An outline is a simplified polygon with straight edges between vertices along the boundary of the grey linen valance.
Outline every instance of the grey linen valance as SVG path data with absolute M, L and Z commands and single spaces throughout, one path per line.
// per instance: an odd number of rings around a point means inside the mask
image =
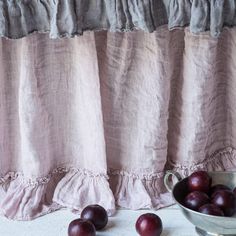
M 81 34 L 87 30 L 131 31 L 137 29 L 149 32 L 155 31 L 158 26 L 168 24 L 170 30 L 177 27 L 190 26 L 190 31 L 194 33 L 210 30 L 212 36 L 217 37 L 220 33 L 223 26 L 234 26 L 236 23 L 236 0 L 0 0 L 0 36 L 10 38 L 21 38 L 35 31 L 42 32 L 49 32 L 51 38 L 56 38 L 65 36 L 70 37 Z

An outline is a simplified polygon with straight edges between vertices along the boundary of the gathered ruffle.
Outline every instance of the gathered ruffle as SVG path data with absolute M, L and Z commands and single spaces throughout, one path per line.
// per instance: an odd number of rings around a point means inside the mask
M 171 194 L 165 189 L 163 182 L 164 172 L 145 174 L 139 174 L 121 170 L 109 170 L 109 183 L 108 176 L 104 174 L 95 174 L 85 170 L 80 170 L 73 168 L 57 168 L 51 172 L 48 176 L 31 180 L 28 179 L 19 173 L 11 172 L 0 178 L 0 213 L 8 218 L 16 220 L 31 220 L 35 218 L 63 208 L 68 208 L 75 212 L 79 212 L 86 206 L 90 204 L 101 204 L 108 212 L 111 216 L 115 211 L 115 204 L 120 207 L 134 210 L 143 209 L 157 209 L 174 204 Z M 229 147 L 218 151 L 208 157 L 201 163 L 195 163 L 190 166 L 180 165 L 169 162 L 169 169 L 175 170 L 184 177 L 197 170 L 219 171 L 226 170 L 236 170 L 236 149 Z
M 172 205 L 174 203 L 172 199 L 171 195 L 168 191 L 167 193 L 163 183 L 164 172 L 148 175 L 140 175 L 132 173 L 126 171 L 122 171 L 110 170 L 110 185 L 113 191 L 116 200 L 116 204 L 120 207 L 134 210 L 143 209 L 157 209 L 168 206 Z
M 57 168 L 51 172 L 48 176 L 34 180 L 28 180 L 21 174 L 12 172 L 1 178 L 0 179 L 0 213 L 8 218 L 16 220 L 30 220 L 65 207 L 69 208 L 74 211 L 79 211 L 84 207 L 90 204 L 100 204 L 108 211 L 109 215 L 113 214 L 115 209 L 114 199 L 108 183 L 106 175 L 94 175 L 87 171 L 82 171 L 71 168 Z
M 81 172 L 77 170 L 72 170 L 66 174 L 64 178 L 59 182 L 55 190 L 54 194 L 53 201 L 59 204 L 64 207 L 71 209 L 75 212 L 81 212 L 82 209 L 88 205 L 93 204 L 98 204 L 104 207 L 107 211 L 109 215 L 113 215 L 115 211 L 115 203 L 112 191 L 110 189 L 108 181 L 107 182 L 108 177 L 105 175 L 94 175 L 89 173 Z
M 170 30 L 179 27 L 190 26 L 191 32 L 196 33 L 202 32 L 207 30 L 211 31 L 212 36 L 217 37 L 222 30 L 223 26 L 236 26 L 236 5 L 234 0 L 141 0 L 111 0 L 86 0 L 58 0 L 54 1 L 44 0 L 0 0 L 0 36 L 14 39 L 23 37 L 33 32 L 49 32 L 51 38 L 56 38 L 65 36 L 70 37 L 83 34 L 84 31 L 91 30 L 98 31 L 98 30 L 121 31 L 143 30 L 147 32 L 152 32 L 156 30 L 158 26 L 168 24 Z
M 166 191 L 163 182 L 163 178 L 165 174 L 165 171 L 157 173 L 143 174 L 139 174 L 131 173 L 124 171 L 110 170 L 110 185 L 114 194 L 116 200 L 116 204 L 121 207 L 135 210 L 142 209 L 157 209 L 168 206 L 172 205 L 174 203 L 170 193 Z M 192 165 L 188 165 L 169 163 L 167 168 L 174 170 L 179 173 L 183 177 L 187 177 L 192 173 L 197 170 L 218 171 L 236 171 L 236 148 L 228 147 L 217 151 L 200 163 L 193 163 Z
M 0 213 L 10 219 L 17 220 L 31 220 L 38 217 L 57 210 L 61 208 L 61 206 L 54 202 L 52 202 L 52 197 L 56 184 L 60 180 L 62 173 L 54 173 L 49 176 L 35 180 L 27 180 L 22 174 L 18 173 L 10 172 L 0 180 L 1 187 L 0 188 Z
M 236 169 L 236 149 L 231 147 L 228 147 L 218 150 L 210 156 L 206 157 L 205 160 L 200 163 L 194 163 L 191 165 L 184 165 L 173 163 L 169 163 L 169 168 L 179 173 L 184 177 L 188 176 L 192 173 L 198 170 L 215 171 L 235 171 Z

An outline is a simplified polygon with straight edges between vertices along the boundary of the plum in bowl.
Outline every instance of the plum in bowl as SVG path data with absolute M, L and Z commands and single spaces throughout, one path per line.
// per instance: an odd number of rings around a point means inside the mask
M 234 215 L 230 217 L 222 216 L 218 216 L 205 214 L 188 208 L 184 205 L 184 201 L 185 197 L 189 194 L 189 177 L 182 179 L 180 174 L 173 171 L 168 171 L 165 176 L 164 181 L 165 185 L 168 190 L 172 192 L 172 196 L 179 207 L 184 216 L 196 227 L 196 230 L 199 235 L 212 236 L 220 235 L 223 236 L 231 236 L 236 235 L 236 216 Z M 236 185 L 236 172 L 207 172 L 211 179 L 210 181 L 212 186 L 217 185 L 224 185 L 228 187 L 233 190 Z M 169 180 L 171 176 L 176 179 L 179 181 L 173 186 L 173 181 Z

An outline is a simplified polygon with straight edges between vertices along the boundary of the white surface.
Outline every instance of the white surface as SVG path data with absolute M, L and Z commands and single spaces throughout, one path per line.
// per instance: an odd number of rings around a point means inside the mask
M 3 236 L 67 236 L 67 229 L 68 225 L 72 220 L 77 218 L 77 216 L 69 211 L 65 210 L 61 211 L 58 211 L 29 222 L 17 222 L 8 220 L 2 217 L 0 219 L 0 235 Z M 180 212 L 176 206 L 167 208 L 154 212 L 161 217 L 164 227 L 164 231 L 162 236 L 193 236 L 197 235 L 195 232 L 194 227 L 182 216 Z M 97 233 L 97 236 L 137 236 L 134 227 L 137 218 L 140 214 L 151 211 L 139 211 L 119 210 L 115 216 L 109 219 L 109 223 L 107 227 L 104 231 Z

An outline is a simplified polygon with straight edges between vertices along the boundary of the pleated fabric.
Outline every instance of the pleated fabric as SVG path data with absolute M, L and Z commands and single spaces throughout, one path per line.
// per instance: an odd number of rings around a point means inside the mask
M 148 32 L 153 32 L 160 26 L 168 24 L 169 29 L 173 29 L 185 26 L 190 26 L 190 31 L 196 34 L 210 29 L 212 37 L 218 37 L 224 26 L 236 26 L 236 4 L 235 0 L 111 0 L 29 0 L 0 0 L 0 36 L 10 38 L 21 38 L 33 32 L 49 32 L 50 38 L 69 37 L 83 34 L 84 31 L 99 31 L 104 30 L 126 32 L 138 29 Z
M 163 177 L 167 169 L 173 169 L 185 176 L 198 169 L 213 170 L 236 170 L 236 110 L 235 106 L 236 90 L 236 28 L 225 28 L 218 39 L 211 37 L 209 32 L 193 35 L 188 28 L 170 31 L 165 24 L 152 33 L 140 31 L 125 33 L 103 31 L 99 32 L 87 32 L 80 37 L 51 40 L 48 34 L 34 34 L 18 40 L 0 39 L 0 213 L 9 218 L 19 220 L 29 220 L 61 208 L 69 208 L 76 212 L 81 210 L 85 205 L 96 203 L 105 207 L 112 216 L 117 206 L 132 209 L 152 208 L 157 209 L 174 203 L 163 184 Z

